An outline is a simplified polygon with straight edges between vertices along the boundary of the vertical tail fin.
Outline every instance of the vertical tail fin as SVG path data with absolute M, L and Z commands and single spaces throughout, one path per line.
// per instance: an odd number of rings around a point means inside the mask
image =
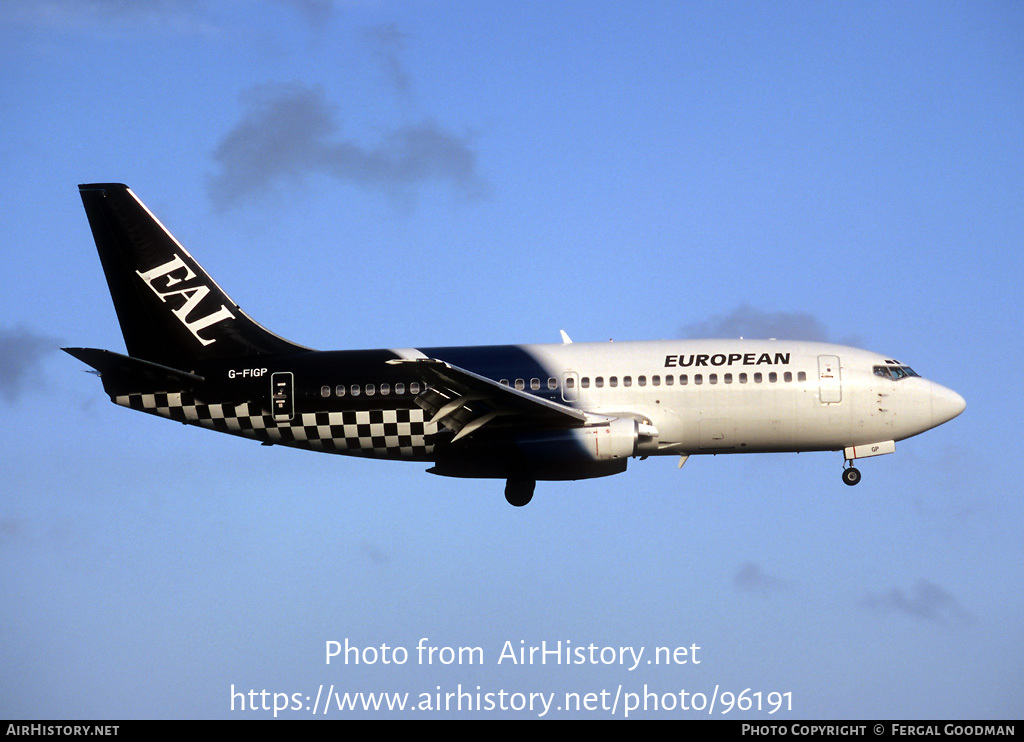
M 174 367 L 183 367 L 183 361 L 271 354 L 287 354 L 309 350 L 276 336 L 247 316 L 226 294 L 129 189 L 122 184 L 90 184 L 79 187 L 127 348 L 131 356 Z

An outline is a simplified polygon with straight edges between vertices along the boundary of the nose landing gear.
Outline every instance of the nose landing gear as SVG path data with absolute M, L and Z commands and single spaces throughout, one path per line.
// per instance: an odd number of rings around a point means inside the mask
M 857 468 L 851 466 L 843 469 L 842 476 L 843 483 L 849 486 L 853 486 L 857 484 L 861 481 L 862 476 L 860 472 Z
M 850 487 L 859 483 L 861 479 L 861 473 L 851 465 L 855 459 L 895 453 L 895 443 L 892 439 L 875 443 L 850 446 L 844 447 L 844 469 L 842 475 L 843 482 Z

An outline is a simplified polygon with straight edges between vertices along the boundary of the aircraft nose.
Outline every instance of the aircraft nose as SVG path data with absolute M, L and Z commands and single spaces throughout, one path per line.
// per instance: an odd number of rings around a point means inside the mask
M 967 404 L 961 395 L 950 389 L 936 384 L 932 392 L 932 410 L 933 424 L 937 426 L 954 418 L 963 412 Z

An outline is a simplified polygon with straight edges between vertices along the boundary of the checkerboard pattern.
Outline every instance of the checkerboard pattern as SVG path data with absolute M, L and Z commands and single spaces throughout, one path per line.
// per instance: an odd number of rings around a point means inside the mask
M 297 415 L 290 421 L 279 422 L 244 403 L 239 405 L 203 403 L 187 392 L 176 393 L 133 394 L 114 396 L 113 401 L 117 404 L 184 423 L 271 443 L 334 453 L 381 458 L 429 461 L 434 448 L 425 438 L 437 431 L 437 425 L 427 425 L 422 409 L 392 409 L 305 413 Z

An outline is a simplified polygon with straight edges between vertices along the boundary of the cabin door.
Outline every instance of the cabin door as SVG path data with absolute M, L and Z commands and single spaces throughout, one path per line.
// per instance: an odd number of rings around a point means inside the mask
M 838 403 L 842 400 L 840 364 L 839 356 L 825 355 L 818 356 L 819 378 L 820 402 L 825 404 Z
M 294 415 L 294 381 L 292 372 L 276 372 L 271 375 L 271 404 L 274 421 L 285 422 L 291 420 Z

